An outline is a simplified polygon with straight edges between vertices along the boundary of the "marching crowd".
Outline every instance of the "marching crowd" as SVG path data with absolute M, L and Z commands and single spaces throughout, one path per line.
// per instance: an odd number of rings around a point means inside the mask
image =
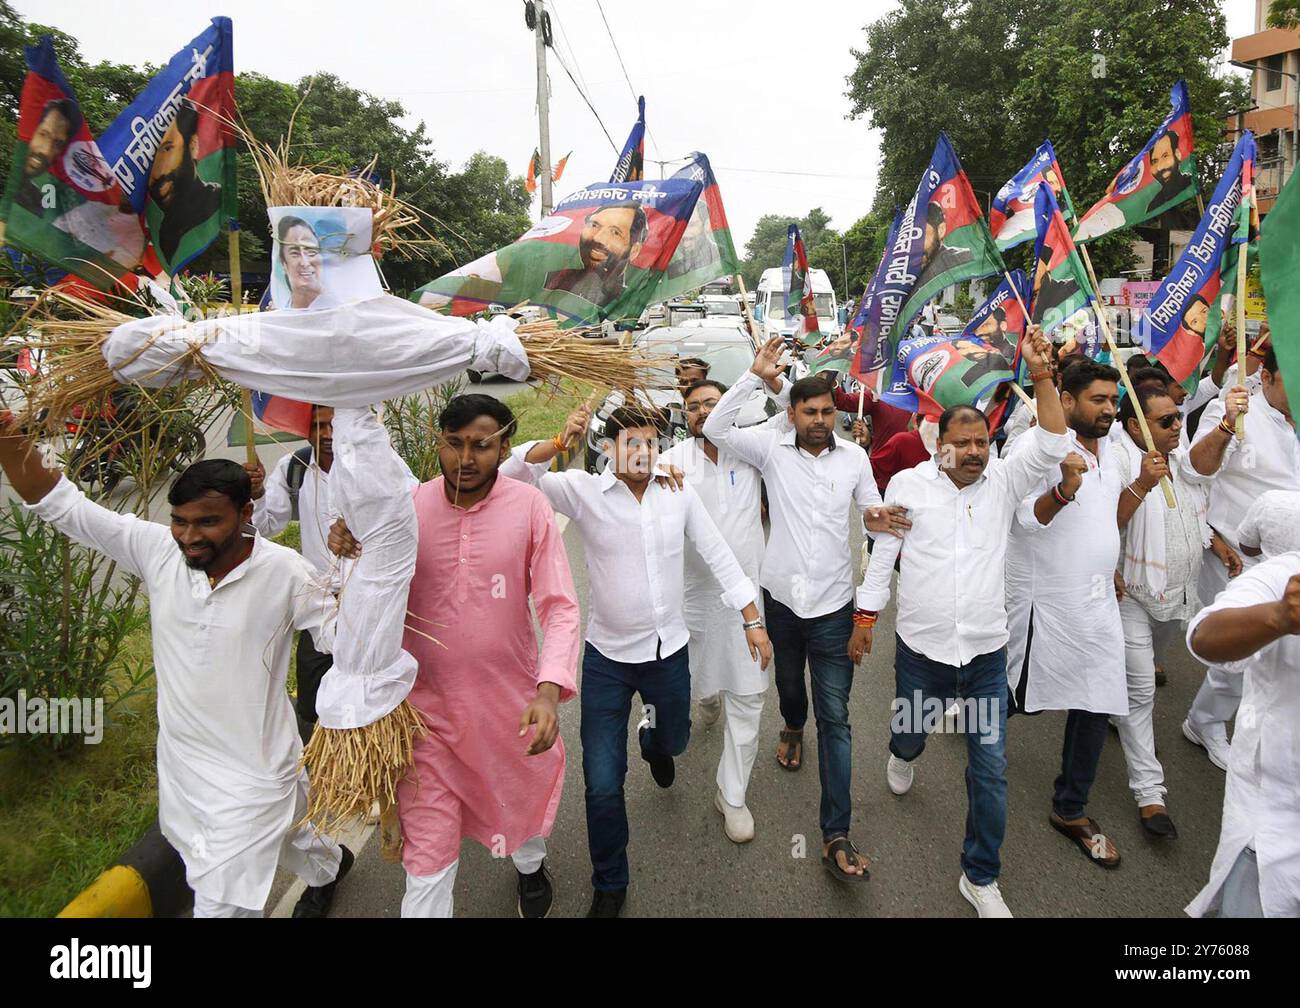
M 760 347 L 751 369 L 729 388 L 709 378 L 702 361 L 679 373 L 688 436 L 664 451 L 666 416 L 632 403 L 603 420 L 604 471 L 551 470 L 551 462 L 593 419 L 583 406 L 550 441 L 515 444 L 512 411 L 488 395 L 458 395 L 440 414 L 439 478 L 391 488 L 414 496 L 419 538 L 403 645 L 420 666 L 411 698 L 427 725 L 397 799 L 406 882 L 402 916 L 450 916 L 461 842 L 471 837 L 515 865 L 520 916 L 546 917 L 554 895 L 545 849 L 559 806 L 566 763 L 558 706 L 577 697 L 592 887 L 589 916 L 619 916 L 628 890 L 628 727 L 637 712 L 637 749 L 658 787 L 671 787 L 695 717 L 724 727 L 714 804 L 727 838 L 740 845 L 756 834 L 746 800 L 770 669 L 783 722 L 773 755 L 791 773 L 802 769 L 811 695 L 824 870 L 848 886 L 868 882 L 871 865 L 852 839 L 850 692 L 858 664 L 891 648 L 874 637 L 879 614 L 895 596 L 895 698 L 882 777 L 894 795 L 905 796 L 923 767 L 927 734 L 945 726 L 966 736 L 968 806 L 957 889 L 982 918 L 1012 916 L 998 885 L 1007 815 L 1006 733 L 1011 716 L 1067 710 L 1049 822 L 1094 864 L 1114 869 L 1122 855 L 1087 808 L 1108 728 L 1117 729 L 1141 826 L 1156 843 L 1178 836 L 1151 725 L 1163 657 L 1180 636 L 1207 674 L 1181 729 L 1226 776 L 1222 833 L 1207 885 L 1186 910 L 1192 915 L 1300 916 L 1300 443 L 1273 350 L 1265 343 L 1233 362 L 1227 333 L 1207 375 L 1191 395 L 1147 360 L 1127 364 L 1135 395 L 1122 395 L 1119 371 L 1086 358 L 1059 360 L 1044 335 L 1032 328 L 1023 350 L 1033 393 L 999 432 L 969 405 L 913 421 L 874 401 L 850 439 L 836 432 L 844 396 L 822 377 L 785 378 L 780 338 Z M 298 762 L 334 637 L 334 595 L 348 588 L 359 543 L 330 502 L 333 410 L 315 407 L 310 450 L 286 456 L 272 472 L 215 459 L 193 464 L 169 490 L 170 527 L 103 509 L 28 449 L 10 420 L 0 432 L 0 464 L 31 511 L 141 577 L 149 594 L 158 685 L 160 821 L 185 858 L 197 916 L 260 916 L 278 863 L 307 882 L 294 916 L 325 916 L 354 854 L 302 822 L 307 782 Z M 590 585 L 586 636 L 556 513 L 566 515 L 583 543 Z M 740 409 L 762 388 L 777 406 L 767 424 L 738 428 Z M 870 549 L 858 584 L 848 532 L 861 519 Z M 268 541 L 298 512 L 303 555 Z M 285 687 L 294 630 L 298 630 L 296 718 Z

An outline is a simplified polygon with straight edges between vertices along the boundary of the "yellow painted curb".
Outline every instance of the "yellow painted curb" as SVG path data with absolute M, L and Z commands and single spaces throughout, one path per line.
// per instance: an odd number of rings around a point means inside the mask
M 152 916 L 152 904 L 148 887 L 143 878 L 135 869 L 121 865 L 115 865 L 100 875 L 96 880 L 69 903 L 56 917 L 63 918 L 147 918 Z

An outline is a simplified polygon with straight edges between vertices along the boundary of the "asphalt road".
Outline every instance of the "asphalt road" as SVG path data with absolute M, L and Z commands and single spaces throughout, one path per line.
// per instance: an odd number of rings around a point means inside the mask
M 906 797 L 894 797 L 884 783 L 889 705 L 893 696 L 893 606 L 877 625 L 876 650 L 859 668 L 849 703 L 853 735 L 853 838 L 874 860 L 870 882 L 853 887 L 833 880 L 820 865 L 815 725 L 806 728 L 805 767 L 795 774 L 780 769 L 772 755 L 780 722 L 774 686 L 768 689 L 759 753 L 748 794 L 757 829 L 754 841 L 740 847 L 727 840 L 712 804 L 722 736 L 722 722 L 704 730 L 697 719 L 689 749 L 677 762 L 677 781 L 669 791 L 656 787 L 629 734 L 629 769 L 626 790 L 630 828 L 631 885 L 624 916 L 975 916 L 956 889 L 966 807 L 964 740 L 958 736 L 935 736 L 916 765 L 916 784 Z M 1013 717 L 1008 730 L 1009 814 L 1000 887 L 1012 911 L 1021 916 L 1177 916 L 1206 880 L 1218 836 L 1224 775 L 1180 735 L 1180 723 L 1201 681 L 1201 668 L 1180 645 L 1166 663 L 1170 683 L 1157 692 L 1155 731 L 1180 838 L 1161 847 L 1141 832 L 1117 737 L 1110 733 L 1088 809 L 1124 855 L 1120 868 L 1109 872 L 1094 865 L 1047 824 L 1053 781 L 1059 767 L 1064 714 Z M 565 790 L 547 856 L 557 887 L 553 915 L 582 916 L 590 899 L 577 701 L 562 708 L 562 733 L 568 756 Z M 457 916 L 507 916 L 515 914 L 514 866 L 471 841 L 464 843 L 455 894 Z M 338 892 L 333 916 L 398 916 L 405 881 L 401 866 L 383 861 L 372 837 Z M 581 543 L 573 528 L 564 535 L 585 616 L 589 589 Z

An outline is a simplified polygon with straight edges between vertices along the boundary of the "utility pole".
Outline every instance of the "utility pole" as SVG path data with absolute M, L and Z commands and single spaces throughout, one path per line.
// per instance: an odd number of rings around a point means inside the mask
M 539 144 L 541 196 L 541 216 L 546 218 L 553 210 L 552 169 L 549 130 L 549 83 L 546 65 L 546 47 L 550 40 L 550 19 L 545 9 L 543 0 L 534 0 L 533 5 L 535 11 L 533 30 L 535 34 L 537 74 L 537 103 L 540 135 Z

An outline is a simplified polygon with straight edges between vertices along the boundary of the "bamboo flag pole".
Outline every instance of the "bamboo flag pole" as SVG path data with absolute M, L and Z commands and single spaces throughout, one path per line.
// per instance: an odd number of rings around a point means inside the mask
M 754 321 L 748 305 L 747 292 L 742 274 L 735 274 L 735 279 L 740 291 L 740 302 L 747 329 L 756 352 L 760 346 L 755 327 Z
M 1237 261 L 1236 294 L 1235 304 L 1238 374 L 1238 382 L 1244 384 L 1247 356 L 1245 321 L 1245 301 L 1249 236 L 1248 230 L 1247 241 L 1241 243 Z M 1236 437 L 1239 442 L 1245 440 L 1245 413 L 1240 413 L 1236 419 Z M 1243 193 L 1243 207 L 1249 219 L 1251 195 Z
M 229 225 L 228 236 L 231 299 L 237 311 L 242 311 L 242 275 L 240 251 L 240 233 L 237 222 L 232 220 Z M 256 450 L 252 396 L 251 390 L 245 388 L 242 392 L 242 406 L 246 419 L 246 462 L 251 465 L 256 465 L 259 461 Z
M 1080 252 L 1093 288 L 1097 318 L 1108 348 L 1115 362 L 1127 394 L 1132 398 L 1135 405 L 1134 413 L 1139 425 L 1148 451 L 1155 451 L 1154 442 L 1143 410 L 1137 397 L 1126 367 L 1124 367 L 1100 298 L 1098 282 L 1086 246 L 1076 246 Z M 1162 477 L 1161 485 L 1168 507 L 1172 509 L 1177 506 L 1172 487 L 1168 477 Z

